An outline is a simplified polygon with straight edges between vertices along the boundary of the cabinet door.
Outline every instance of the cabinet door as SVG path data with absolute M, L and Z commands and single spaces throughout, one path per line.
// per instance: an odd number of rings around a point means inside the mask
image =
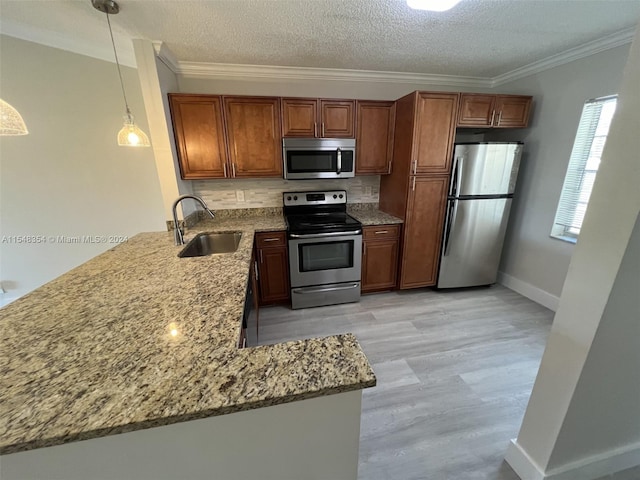
M 182 179 L 215 178 L 222 178 L 226 176 L 227 155 L 222 113 L 222 105 L 221 98 L 217 96 L 193 95 L 169 95 L 170 106 L 181 174 Z
M 326 138 L 354 138 L 355 129 L 354 122 L 355 101 L 343 100 L 320 100 L 321 120 L 320 136 Z
M 282 98 L 282 113 L 283 137 L 303 137 L 312 138 L 318 136 L 318 124 L 317 99 L 293 98 Z
M 469 94 L 461 94 L 457 122 L 457 126 L 462 127 L 491 127 L 496 115 L 495 102 L 495 95 Z
M 395 288 L 397 279 L 398 237 L 390 239 L 371 241 L 365 240 L 363 246 L 362 279 L 362 283 L 361 288 L 362 292 L 378 291 Z
M 282 155 L 279 99 L 270 97 L 224 97 L 224 102 L 227 126 L 227 132 L 230 160 L 234 177 L 282 177 Z
M 527 96 L 498 95 L 496 101 L 496 118 L 493 125 L 497 128 L 522 128 L 528 125 L 529 116 L 532 97 Z
M 262 304 L 283 301 L 290 299 L 290 292 L 288 274 L 288 257 L 286 248 L 263 248 L 258 250 L 259 256 L 259 272 L 260 298 Z
M 407 217 L 404 229 L 404 239 L 401 271 L 400 288 L 403 289 L 435 285 L 439 260 L 448 180 L 447 175 L 438 177 L 414 177 L 410 179 L 409 201 Z
M 356 161 L 356 174 L 389 174 L 393 152 L 393 145 L 395 122 L 395 102 L 377 101 L 357 101 L 357 112 Z
M 419 93 L 417 99 L 417 107 L 415 125 L 412 166 L 412 174 L 448 174 L 451 163 L 452 148 L 455 132 L 455 127 L 458 99 L 458 94 L 447 94 Z

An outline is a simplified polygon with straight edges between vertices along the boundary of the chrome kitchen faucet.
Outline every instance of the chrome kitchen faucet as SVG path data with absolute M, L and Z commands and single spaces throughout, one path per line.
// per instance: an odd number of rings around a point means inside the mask
M 215 218 L 215 214 L 208 208 L 206 204 L 201 197 L 193 195 L 183 195 L 178 197 L 173 204 L 172 210 L 173 214 L 174 230 L 175 245 L 184 245 L 184 233 L 181 227 L 179 226 L 177 216 L 177 207 L 180 202 L 185 199 L 189 198 L 193 199 L 199 203 L 203 208 L 211 217 L 211 218 Z

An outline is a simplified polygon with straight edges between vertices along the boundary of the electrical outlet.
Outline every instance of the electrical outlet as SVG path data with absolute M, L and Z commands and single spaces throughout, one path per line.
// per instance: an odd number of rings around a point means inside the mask
M 244 190 L 236 190 L 236 201 L 239 202 L 244 202 L 245 200 Z
M 365 186 L 364 189 L 364 195 L 369 196 L 373 195 L 372 194 L 372 187 L 370 186 Z

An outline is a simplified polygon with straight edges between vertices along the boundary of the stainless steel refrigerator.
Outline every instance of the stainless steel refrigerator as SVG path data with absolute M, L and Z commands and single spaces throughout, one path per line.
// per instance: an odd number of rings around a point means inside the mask
M 448 195 L 437 288 L 454 288 L 487 285 L 495 283 L 499 264 L 522 152 L 522 142 L 480 142 L 478 143 L 460 143 L 455 145 L 452 173 Z

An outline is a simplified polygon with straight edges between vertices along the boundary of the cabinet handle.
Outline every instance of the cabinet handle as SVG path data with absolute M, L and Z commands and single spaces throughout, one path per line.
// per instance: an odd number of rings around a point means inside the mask
M 256 282 L 259 280 L 259 276 L 258 271 L 257 261 L 254 261 L 254 270 Z
M 498 126 L 500 126 L 502 114 L 504 112 L 500 111 L 498 117 L 497 127 Z
M 417 159 L 414 159 L 412 167 L 413 173 L 413 175 L 416 175 L 417 171 Z
M 491 119 L 489 123 L 491 124 L 489 125 L 493 125 L 495 116 L 495 110 L 492 111 Z
M 233 178 L 237 177 L 236 176 L 236 166 L 234 161 L 232 164 L 232 170 Z
M 382 230 L 384 231 L 377 231 L 376 230 L 375 235 L 382 234 L 386 234 L 389 232 L 386 230 Z
M 317 137 L 317 122 L 314 122 L 314 137 Z
M 266 239 L 261 240 L 264 242 L 270 242 L 277 241 L 280 239 L 276 238 L 268 238 Z
M 263 256 L 263 251 L 264 250 L 260 249 L 260 263 L 262 264 L 264 263 Z
M 386 173 L 391 174 L 392 165 L 392 161 L 389 161 L 388 164 L 388 172 Z
M 224 178 L 227 178 L 227 166 L 225 162 L 223 165 Z
M 414 175 L 412 178 L 412 191 L 415 191 L 415 186 L 416 178 Z
M 322 123 L 322 136 L 324 139 L 325 135 L 325 125 L 323 121 Z

